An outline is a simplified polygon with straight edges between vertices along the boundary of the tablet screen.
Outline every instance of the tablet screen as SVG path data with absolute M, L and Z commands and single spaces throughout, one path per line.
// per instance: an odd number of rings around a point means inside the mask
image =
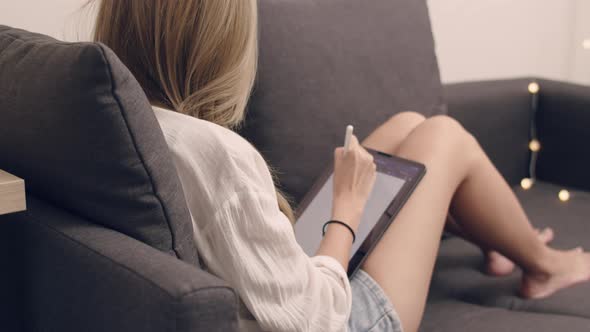
M 369 149 L 366 150 L 374 156 L 377 169 L 377 173 L 374 187 L 365 206 L 352 248 L 347 272 L 349 276 L 355 273 L 387 229 L 412 193 L 426 172 L 425 166 L 419 163 Z M 307 255 L 314 256 L 318 249 L 322 239 L 322 225 L 331 218 L 333 188 L 333 166 L 330 166 L 316 182 L 304 198 L 297 210 L 297 222 L 294 227 L 296 239 Z
M 295 231 L 297 240 L 308 256 L 314 256 L 322 239 L 321 228 L 324 222 L 330 220 L 331 216 L 333 189 L 333 176 L 331 174 L 318 193 L 298 219 L 295 227 Z M 391 174 L 393 172 L 385 173 L 388 169 L 382 169 L 378 167 L 375 184 L 366 204 L 356 235 L 357 239 L 353 244 L 351 252 L 351 258 L 361 245 L 365 239 L 404 185 L 406 180 Z M 379 162 L 377 157 L 375 162 Z

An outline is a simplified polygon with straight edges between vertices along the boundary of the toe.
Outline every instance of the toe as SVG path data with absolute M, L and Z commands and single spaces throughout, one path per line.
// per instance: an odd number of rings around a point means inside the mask
M 548 227 L 539 232 L 539 236 L 542 241 L 546 244 L 552 241 L 554 237 L 554 232 L 552 228 Z

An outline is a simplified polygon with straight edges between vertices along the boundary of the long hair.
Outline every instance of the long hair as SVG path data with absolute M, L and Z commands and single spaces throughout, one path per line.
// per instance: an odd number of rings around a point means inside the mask
M 244 119 L 246 106 L 252 90 L 256 74 L 258 53 L 257 10 L 256 0 L 99 0 L 98 14 L 94 31 L 94 40 L 103 43 L 112 49 L 138 80 L 151 103 L 232 129 L 238 127 Z M 280 210 L 294 223 L 294 216 L 288 200 L 277 187 L 276 192 Z

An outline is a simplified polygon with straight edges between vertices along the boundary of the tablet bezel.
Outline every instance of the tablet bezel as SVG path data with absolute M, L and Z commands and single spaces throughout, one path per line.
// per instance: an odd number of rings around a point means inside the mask
M 388 162 L 401 163 L 415 170 L 406 181 L 393 200 L 388 206 L 358 249 L 349 261 L 348 272 L 350 278 L 360 267 L 368 255 L 374 248 L 397 215 L 425 174 L 427 169 L 423 164 L 367 148 L 364 148 L 376 158 L 381 158 Z M 295 216 L 297 221 L 324 185 L 333 172 L 334 165 L 332 161 L 330 164 L 310 189 L 296 209 Z

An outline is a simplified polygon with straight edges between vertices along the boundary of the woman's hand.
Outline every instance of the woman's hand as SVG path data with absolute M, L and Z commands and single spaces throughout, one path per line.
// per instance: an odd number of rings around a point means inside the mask
M 333 193 L 332 218 L 346 223 L 356 231 L 363 211 L 366 203 L 371 192 L 376 178 L 376 167 L 373 156 L 364 149 L 359 143 L 356 136 L 352 136 L 349 147 L 349 151 L 345 152 L 343 147 L 340 147 L 335 150 L 334 157 Z
M 349 150 L 345 153 L 344 148 L 340 147 L 334 151 L 335 164 L 333 178 L 333 192 L 332 219 L 346 223 L 356 232 L 367 200 L 372 190 L 376 176 L 376 166 L 372 157 L 358 142 L 356 137 L 352 135 L 349 146 Z M 348 262 L 353 241 L 342 241 L 352 237 L 347 228 L 336 224 L 330 224 L 320 245 L 317 255 L 325 255 L 333 257 L 340 262 L 344 269 L 348 270 Z

